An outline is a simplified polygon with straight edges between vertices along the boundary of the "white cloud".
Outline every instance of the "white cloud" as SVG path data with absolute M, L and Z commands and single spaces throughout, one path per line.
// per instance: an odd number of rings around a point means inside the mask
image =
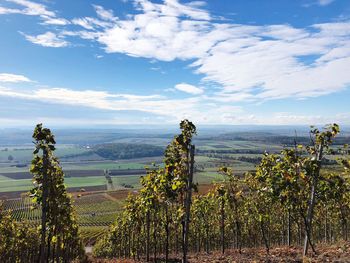
M 273 114 L 267 118 L 266 116 L 263 117 L 250 114 L 243 114 L 235 109 L 232 109 L 232 114 L 230 109 L 224 109 L 217 112 L 219 117 L 215 120 L 204 117 L 196 120 L 194 116 L 187 116 L 197 124 L 224 124 L 269 125 L 317 125 L 322 126 L 329 123 L 337 123 L 343 125 L 349 125 L 350 115 L 349 113 L 342 113 L 334 115 L 325 116 L 317 115 L 297 115 L 290 113 L 279 113 Z M 10 127 L 19 126 L 23 128 L 24 125 L 32 127 L 39 123 L 43 123 L 48 126 L 61 126 L 80 127 L 84 125 L 91 127 L 91 125 L 110 125 L 151 124 L 159 125 L 168 124 L 178 124 L 178 122 L 163 116 L 155 116 L 143 118 L 130 119 L 130 115 L 128 118 L 117 117 L 119 118 L 101 118 L 71 117 L 63 118 L 52 117 L 42 114 L 42 115 L 28 119 L 28 118 L 0 118 L 0 123 L 1 127 Z M 223 110 L 227 110 L 229 113 L 224 113 Z
M 107 10 L 102 7 L 102 6 L 97 5 L 93 5 L 97 14 L 102 20 L 111 21 L 115 21 L 116 19 L 116 17 L 114 15 L 112 10 Z
M 10 82 L 14 83 L 21 82 L 30 82 L 32 81 L 28 78 L 22 75 L 11 74 L 7 73 L 0 73 L 0 82 Z
M 47 10 L 46 6 L 42 4 L 41 4 L 26 0 L 8 0 L 6 1 L 11 2 L 22 6 L 26 8 L 22 10 L 23 14 L 30 15 L 46 16 L 51 17 L 55 17 L 55 13 L 52 11 Z
M 174 88 L 180 91 L 181 91 L 192 94 L 196 95 L 201 94 L 205 91 L 204 90 L 195 86 L 185 83 L 176 84 Z
M 241 99 L 246 100 L 274 99 L 288 97 L 300 98 L 323 95 L 341 90 L 350 83 L 350 75 L 344 73 L 345 69 L 349 67 L 350 39 L 350 22 L 319 24 L 314 25 L 308 28 L 297 28 L 287 25 L 254 26 L 238 24 L 214 23 L 210 21 L 211 15 L 206 11 L 198 7 L 202 4 L 181 4 L 175 0 L 167 0 L 162 4 L 158 4 L 145 0 L 136 0 L 135 4 L 140 13 L 128 16 L 124 20 L 116 18 L 109 28 L 94 32 L 85 32 L 85 39 L 95 40 L 105 46 L 106 53 L 123 53 L 130 56 L 141 57 L 166 61 L 172 61 L 176 59 L 196 61 L 191 64 L 196 73 L 204 75 L 203 81 L 213 82 L 222 89 L 218 94 L 219 99 L 223 99 L 223 94 L 230 94 L 229 98 L 235 100 Z M 316 57 L 307 63 L 303 59 L 311 56 Z M 91 23 L 84 28 L 97 30 Z
M 306 115 L 294 114 L 290 112 L 277 112 L 268 117 L 264 116 L 254 116 L 255 120 L 256 120 L 256 124 L 281 125 L 323 125 L 331 123 L 336 123 L 344 125 L 345 124 L 350 124 L 350 113 L 343 113 L 324 115 Z
M 75 18 L 71 21 L 72 23 L 73 24 L 78 25 L 88 30 L 95 30 L 99 28 L 108 28 L 112 27 L 112 25 L 111 21 L 107 21 L 101 20 L 91 17 L 85 17 L 81 18 Z
M 210 54 L 198 60 L 192 65 L 196 67 L 196 72 L 205 75 L 205 80 L 215 82 L 221 84 L 225 93 L 236 92 L 241 92 L 253 94 L 257 99 L 261 98 L 270 99 L 288 97 L 306 97 L 322 95 L 338 91 L 346 87 L 350 82 L 350 75 L 346 73 L 346 69 L 350 67 L 350 60 L 347 41 L 343 42 L 338 39 L 321 36 L 318 33 L 313 36 L 305 37 L 292 41 L 278 40 L 259 40 L 251 39 L 247 46 L 247 39 L 242 40 L 242 46 L 232 50 L 231 40 L 223 41 L 211 50 Z M 305 64 L 300 57 L 318 55 L 320 57 L 310 64 Z M 241 42 L 238 38 L 236 45 Z
M 57 48 L 60 47 L 64 47 L 68 46 L 69 43 L 54 33 L 50 32 L 46 32 L 46 33 L 35 36 L 31 36 L 29 35 L 23 34 L 27 40 L 35 44 L 37 44 L 46 47 L 53 47 Z
M 125 20 L 116 20 L 113 27 L 103 31 L 97 40 L 102 44 L 106 46 L 106 51 L 110 53 L 115 52 L 125 53 L 132 56 L 155 58 L 160 60 L 171 61 L 177 58 L 184 59 L 188 59 L 202 56 L 212 45 L 212 38 L 218 38 L 219 31 L 211 32 L 206 32 L 210 29 L 209 22 L 210 16 L 208 12 L 188 5 L 182 4 L 175 0 L 168 0 L 161 4 L 155 4 L 149 1 L 144 0 L 140 1 L 135 1 L 137 8 L 142 12 Z M 208 39 L 203 38 L 204 34 L 208 34 Z
M 336 0 L 318 0 L 318 4 L 322 6 L 325 6 L 330 4 Z
M 227 114 L 225 122 L 221 122 L 224 124 L 236 124 L 259 125 L 314 125 L 318 125 L 322 126 L 331 123 L 337 123 L 343 125 L 350 125 L 350 113 L 344 113 L 324 115 L 311 114 L 307 115 L 296 114 L 289 112 L 278 112 L 270 114 L 267 117 L 266 114 L 250 114 L 239 112 L 237 113 Z
M 146 13 L 153 13 L 158 16 L 161 15 L 178 17 L 179 16 L 185 16 L 193 19 L 200 20 L 210 20 L 210 16 L 208 12 L 204 10 L 195 7 L 188 4 L 180 4 L 178 0 L 164 0 L 164 4 L 155 4 L 148 0 L 134 0 L 135 6 Z
M 197 95 L 210 91 L 211 95 L 202 96 L 211 101 L 227 103 L 242 101 L 261 101 L 284 98 L 303 98 L 319 96 L 339 91 L 350 86 L 350 75 L 347 71 L 350 66 L 350 21 L 336 22 L 311 25 L 304 28 L 299 28 L 288 25 L 249 25 L 229 23 L 225 21 L 213 22 L 211 14 L 203 8 L 204 1 L 196 1 L 184 4 L 177 0 L 164 0 L 162 4 L 146 0 L 133 0 L 137 11 L 122 18 L 115 17 L 111 10 L 107 10 L 101 6 L 95 5 L 96 17 L 84 17 L 72 19 L 72 23 L 84 28 L 83 30 L 59 30 L 57 34 L 50 32 L 37 36 L 25 36 L 29 40 L 39 45 L 60 47 L 67 46 L 64 36 L 72 36 L 100 43 L 107 53 L 120 53 L 135 57 L 141 57 L 153 60 L 172 61 L 177 59 L 187 61 L 194 72 L 203 76 L 201 86 L 211 84 L 217 89 L 203 89 L 183 83 L 176 89 Z M 30 11 L 26 12 L 56 19 L 56 15 L 42 6 L 31 6 Z M 320 0 L 320 4 L 329 4 L 330 0 Z M 22 0 L 10 0 L 17 3 L 30 2 Z M 18 12 L 14 9 L 6 12 Z M 153 102 L 155 108 L 158 102 Z
M 76 18 L 72 20 L 72 23 L 76 25 L 78 25 L 84 28 L 89 30 L 93 30 L 94 28 L 93 24 L 92 26 L 91 20 L 90 22 L 87 18 Z
M 60 25 L 62 26 L 70 24 L 70 21 L 67 20 L 63 18 L 54 18 L 48 17 L 44 20 L 43 24 L 50 25 Z
M 81 91 L 63 88 L 40 88 L 32 90 L 27 90 L 12 89 L 0 86 L 0 96 L 26 100 L 40 101 L 45 103 L 69 105 L 76 107 L 84 107 L 93 108 L 101 110 L 118 111 L 136 111 L 149 113 L 158 116 L 164 116 L 168 122 L 176 123 L 184 118 L 190 118 L 200 123 L 226 123 L 231 120 L 233 115 L 238 116 L 242 110 L 239 106 L 225 105 L 216 105 L 211 100 L 201 97 L 192 97 L 184 99 L 171 99 L 157 95 L 149 95 L 145 96 L 141 95 L 123 94 L 110 93 L 105 91 L 85 90 Z
M 19 14 L 33 16 L 38 16 L 43 20 L 43 24 L 50 25 L 65 25 L 69 24 L 69 21 L 63 18 L 58 18 L 55 12 L 53 11 L 48 10 L 46 6 L 42 4 L 27 0 L 7 0 L 5 1 L 10 2 L 22 7 L 21 9 L 17 8 L 9 8 L 1 7 L 0 5 L 0 15 L 9 14 Z
M 60 36 L 64 36 L 79 37 L 86 40 L 96 40 L 101 34 L 101 33 L 94 31 L 83 30 L 79 31 L 72 31 L 64 30 L 60 32 Z
M 184 118 L 189 118 L 198 124 L 258 124 L 285 125 L 304 124 L 308 125 L 313 124 L 324 124 L 334 122 L 345 124 L 350 124 L 350 113 L 344 113 L 324 115 L 300 115 L 287 112 L 278 112 L 268 116 L 259 114 L 250 114 L 243 111 L 241 107 L 218 103 L 216 100 L 209 97 L 202 96 L 183 99 L 171 99 L 157 95 L 140 95 L 109 93 L 105 91 L 87 90 L 75 90 L 63 88 L 40 88 L 32 90 L 23 90 L 6 88 L 0 86 L 0 96 L 26 100 L 39 101 L 43 103 L 47 103 L 60 105 L 69 105 L 75 107 L 87 107 L 101 110 L 116 111 L 136 111 L 149 113 L 151 116 L 147 123 L 155 123 L 161 119 L 163 124 L 168 123 L 177 123 Z M 121 123 L 121 119 L 83 119 L 67 118 L 57 119 L 43 116 L 37 119 L 33 122 L 49 122 L 55 125 L 60 123 L 80 125 L 85 124 L 89 125 L 96 124 L 116 124 Z M 145 120 L 135 117 L 132 122 L 140 123 Z M 123 122 L 131 124 L 129 120 L 123 120 Z M 24 123 L 18 120 L 18 124 Z M 3 120 L 0 117 L 0 124 Z M 12 121 L 14 125 L 17 121 Z
M 0 5 L 0 15 L 9 14 L 20 14 L 21 12 L 21 10 L 17 9 L 8 8 L 2 7 Z
M 60 118 L 47 116 L 44 113 L 40 116 L 29 118 L 0 118 L 0 126 L 3 128 L 9 127 L 12 128 L 17 126 L 21 128 L 30 127 L 30 128 L 34 127 L 37 123 L 42 123 L 46 126 L 51 127 L 78 127 L 80 128 L 85 125 L 89 127 L 93 125 L 114 125 L 147 124 L 159 124 L 158 118 L 148 119 L 137 119 L 133 120 L 129 118 L 131 117 L 125 118 L 110 118 L 107 119 L 103 118 L 98 118 L 96 119 L 83 117 L 81 118 L 77 117 L 63 118 L 65 117 Z

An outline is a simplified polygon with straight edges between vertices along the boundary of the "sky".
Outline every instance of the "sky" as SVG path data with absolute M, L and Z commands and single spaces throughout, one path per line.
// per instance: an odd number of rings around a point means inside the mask
M 32 126 L 40 121 L 47 125 L 70 127 L 143 124 L 148 125 L 160 124 L 165 125 L 178 123 L 181 119 L 188 118 L 196 124 L 223 125 L 312 125 L 334 123 L 350 125 L 350 0 L 209 0 L 205 1 L 165 0 L 0 0 L 0 127 Z

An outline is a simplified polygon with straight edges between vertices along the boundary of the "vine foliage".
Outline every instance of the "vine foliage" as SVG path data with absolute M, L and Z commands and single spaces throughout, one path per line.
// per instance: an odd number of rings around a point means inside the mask
M 54 155 L 55 145 L 55 141 L 54 136 L 48 128 L 43 128 L 42 124 L 38 124 L 34 130 L 33 137 L 35 146 L 34 155 L 31 166 L 30 171 L 33 175 L 34 188 L 30 191 L 33 202 L 41 207 L 42 213 L 41 217 L 40 236 L 40 249 L 39 262 L 51 262 L 70 261 L 76 258 L 81 257 L 84 253 L 81 241 L 79 237 L 77 222 L 71 199 L 67 192 L 64 182 L 64 174 L 58 160 Z

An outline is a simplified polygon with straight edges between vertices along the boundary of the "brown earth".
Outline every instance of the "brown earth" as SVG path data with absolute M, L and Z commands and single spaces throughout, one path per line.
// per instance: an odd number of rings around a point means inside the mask
M 270 253 L 268 256 L 264 249 L 243 249 L 241 254 L 236 250 L 229 250 L 223 255 L 219 252 L 214 252 L 209 254 L 203 253 L 189 255 L 189 263 L 246 263 L 250 262 L 259 263 L 267 262 L 272 263 L 279 262 L 288 263 L 286 262 L 315 263 L 327 262 L 350 263 L 350 243 L 341 243 L 341 244 L 329 246 L 318 246 L 316 255 L 303 258 L 302 255 L 302 249 L 299 247 L 279 247 L 271 249 Z M 98 263 L 109 263 L 113 262 L 128 263 L 134 263 L 147 262 L 145 261 L 136 261 L 128 259 L 95 259 L 91 258 L 91 262 Z M 174 259 L 170 262 L 181 262 L 179 258 Z M 156 262 L 164 262 L 164 260 L 160 260 Z

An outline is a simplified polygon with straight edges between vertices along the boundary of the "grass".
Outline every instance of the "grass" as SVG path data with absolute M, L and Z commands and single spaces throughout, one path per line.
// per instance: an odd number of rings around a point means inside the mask
M 198 163 L 205 163 L 211 161 L 211 162 L 219 160 L 218 158 L 215 158 L 202 155 L 196 155 L 195 158 L 195 162 Z
M 30 162 L 33 156 L 33 151 L 34 149 L 27 146 L 25 147 L 21 147 L 13 148 L 15 147 L 8 148 L 8 151 L 0 150 L 0 161 L 5 162 L 3 161 L 8 161 L 8 156 L 11 155 L 14 157 L 14 161 L 23 162 Z M 71 155 L 80 154 L 89 151 L 88 149 L 82 148 L 76 146 L 68 145 L 58 145 L 56 151 L 55 150 L 55 155 L 59 157 L 62 157 L 66 155 Z
M 66 163 L 62 164 L 62 167 L 66 170 L 101 170 L 108 169 L 112 170 L 129 169 L 144 169 L 145 165 L 146 164 L 138 163 L 134 163 L 132 162 L 128 163 L 108 162 L 98 163 L 94 163 L 90 162 L 92 163 Z
M 2 181 L 11 180 L 11 179 L 7 177 L 0 174 L 0 183 Z
M 27 161 L 31 159 L 33 154 L 33 149 L 25 149 L 15 150 L 15 148 L 13 149 L 9 149 L 6 151 L 0 151 L 0 161 L 8 161 L 8 156 L 10 155 L 14 157 L 14 161 L 18 161 L 22 162 Z
M 65 178 L 65 184 L 69 187 L 80 187 L 93 186 L 104 185 L 106 184 L 106 180 L 104 177 L 98 176 L 93 176 L 89 177 L 75 177 Z
M 87 162 L 65 163 L 65 162 L 60 164 L 65 171 L 70 170 L 102 170 L 106 169 L 113 170 L 136 169 L 144 169 L 145 165 L 144 163 L 134 162 L 123 163 L 115 162 Z M 1 165 L 0 168 L 0 174 L 3 173 L 29 172 L 29 166 L 25 167 L 17 168 L 19 167 L 13 167 L 9 166 L 12 164 L 9 164 L 5 165 Z
M 261 143 L 261 142 L 250 141 L 230 140 L 217 141 L 209 140 L 207 141 L 206 140 L 198 142 L 197 148 L 201 150 L 240 150 L 244 149 L 249 150 L 277 150 L 282 149 L 282 146 L 278 145 Z
M 216 182 L 218 181 L 222 181 L 224 178 L 224 176 L 215 172 L 211 172 L 207 171 L 209 172 L 201 172 L 194 174 L 194 182 L 199 184 Z
M 204 170 L 194 176 L 198 183 L 209 183 L 213 181 L 222 179 L 222 176 L 217 174 L 218 168 L 225 165 L 233 168 L 234 172 L 239 173 L 254 169 L 254 164 L 225 158 L 244 156 L 254 157 L 261 156 L 256 154 L 218 154 L 224 158 L 217 158 L 200 155 L 195 156 L 195 161 L 199 168 Z M 150 165 L 154 161 L 159 162 L 163 157 L 154 157 L 152 158 L 144 158 L 128 160 L 121 160 L 117 162 L 109 161 L 80 161 L 79 158 L 71 158 L 72 162 L 62 162 L 63 171 L 76 170 L 88 171 L 91 170 L 102 170 L 107 169 L 112 170 L 135 169 L 144 169 L 146 164 Z M 268 145 L 263 143 L 251 141 L 217 140 L 201 140 L 196 142 L 197 148 L 201 149 L 222 150 L 249 149 L 280 149 L 282 146 L 274 145 Z M 11 167 L 9 163 L 2 163 L 0 166 L 0 192 L 23 191 L 28 191 L 32 186 L 31 179 L 13 180 L 1 175 L 1 172 L 27 172 L 30 167 L 19 168 L 15 167 Z M 106 185 L 106 179 L 102 176 L 96 176 L 92 174 L 94 176 L 78 177 L 69 177 L 65 178 L 65 182 L 68 187 L 82 187 Z M 7 161 L 8 154 L 14 156 L 17 161 L 21 159 L 30 161 L 32 157 L 32 148 L 27 145 L 16 149 L 10 146 L 7 151 L 0 151 L 0 159 Z M 140 175 L 113 176 L 113 181 L 114 189 L 125 189 L 125 186 L 133 188 L 140 188 Z M 80 147 L 71 145 L 59 145 L 55 153 L 59 157 L 83 153 L 91 150 Z M 149 138 L 140 138 L 133 143 L 151 143 L 155 145 L 164 145 L 169 139 Z M 117 142 L 127 141 L 127 139 L 121 139 Z
M 165 138 L 144 138 L 140 137 L 140 138 L 135 137 L 131 137 L 131 138 L 125 138 L 113 140 L 112 142 L 117 143 L 131 143 L 131 141 L 130 139 L 132 138 L 132 143 L 139 144 L 149 144 L 157 146 L 161 146 L 165 148 L 170 142 L 172 138 L 171 136 L 169 139 Z
M 0 179 L 0 192 L 25 191 L 29 191 L 33 186 L 31 179 L 21 179 L 15 180 L 11 179 L 7 179 L 3 175 Z M 91 186 L 97 186 L 106 185 L 106 181 L 105 177 L 101 176 L 89 176 L 85 177 L 73 177 L 65 178 L 65 183 L 68 188 L 77 187 L 82 187 L 80 188 Z M 136 189 L 140 187 L 140 175 L 124 175 L 126 176 L 120 175 L 122 176 L 113 176 L 112 178 L 115 189 L 125 189 L 124 185 L 129 185 Z
M 113 183 L 116 189 L 119 189 L 124 188 L 123 184 L 132 186 L 134 188 L 140 188 L 140 176 L 138 175 L 128 175 L 126 176 L 114 176 L 112 177 Z
M 204 156 L 199 156 L 199 162 L 197 158 L 197 164 L 211 162 L 216 166 L 209 167 L 205 167 L 204 171 L 199 173 L 195 175 L 195 179 L 199 183 L 209 183 L 214 180 L 218 180 L 222 179 L 222 176 L 217 174 L 218 168 L 224 164 L 221 164 L 212 162 L 212 158 Z M 32 179 L 11 179 L 7 177 L 0 175 L 0 192 L 25 191 L 29 191 L 32 187 Z M 68 188 L 77 187 L 77 188 L 81 187 L 82 188 L 92 186 L 97 186 L 106 185 L 106 180 L 104 176 L 86 176 L 84 177 L 65 177 L 65 183 Z M 118 176 L 112 176 L 113 184 L 115 190 L 120 189 L 125 189 L 125 186 L 129 186 L 131 188 L 136 188 L 136 189 L 140 187 L 140 175 L 120 175 Z M 245 162 L 235 161 L 228 164 L 229 167 L 233 167 L 233 170 L 240 173 L 254 168 L 254 165 Z M 127 162 L 123 165 L 120 166 L 124 168 L 129 167 L 133 167 L 129 169 L 139 168 L 139 164 L 135 164 L 135 166 L 131 166 Z
M 0 166 L 0 173 L 9 173 L 24 172 L 28 172 L 29 170 L 29 166 L 25 167 L 19 167 L 21 168 L 16 167 L 6 166 Z
M 92 176 L 90 177 L 77 177 L 65 178 L 65 183 L 69 188 L 72 187 L 78 187 L 97 186 L 104 185 L 106 184 L 106 180 L 104 177 L 100 176 Z M 31 179 L 22 179 L 14 180 L 10 179 L 8 180 L 0 180 L 1 184 L 0 185 L 0 192 L 25 191 L 29 191 L 33 186 L 32 181 Z
M 20 180 L 5 180 L 1 181 L 0 188 L 0 192 L 4 192 L 21 191 L 29 191 L 32 186 L 32 182 L 31 179 L 22 179 Z

